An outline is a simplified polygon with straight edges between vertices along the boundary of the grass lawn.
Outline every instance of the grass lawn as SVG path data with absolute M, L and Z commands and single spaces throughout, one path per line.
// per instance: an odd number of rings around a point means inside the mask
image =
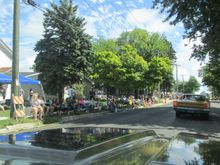
M 0 117 L 10 117 L 10 111 L 9 110 L 5 110 L 5 112 L 1 111 L 0 112 Z
M 2 128 L 6 128 L 4 127 L 17 124 L 26 123 L 36 123 L 40 121 L 36 121 L 30 118 L 19 118 L 18 120 L 12 119 L 9 118 L 10 116 L 10 110 L 6 110 L 5 112 L 1 111 L 0 112 L 0 117 L 8 117 L 9 119 L 1 120 L 0 121 L 0 129 Z
M 8 119 L 2 120 L 0 120 L 0 129 L 2 128 L 6 128 L 4 127 L 13 125 L 17 124 L 26 123 L 34 123 L 38 124 L 36 123 L 48 124 L 55 123 L 61 121 L 61 116 L 52 116 L 44 117 L 43 121 L 38 120 L 34 120 L 31 118 L 18 118 L 17 120 L 13 119 L 10 119 L 10 110 L 9 110 L 4 111 L 6 112 L 0 111 L 0 117 L 8 117 Z

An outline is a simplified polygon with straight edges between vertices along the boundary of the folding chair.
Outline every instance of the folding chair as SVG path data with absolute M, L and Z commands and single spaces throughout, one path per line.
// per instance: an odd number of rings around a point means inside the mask
M 17 120 L 18 117 L 25 117 L 26 115 L 24 107 L 24 99 L 22 97 L 18 96 L 12 96 L 12 98 L 14 109 L 15 110 L 14 112 L 14 116 Z

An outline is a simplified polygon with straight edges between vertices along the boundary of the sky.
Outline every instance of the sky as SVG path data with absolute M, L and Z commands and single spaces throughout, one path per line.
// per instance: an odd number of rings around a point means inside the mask
M 74 0 L 73 3 L 78 6 L 78 16 L 84 17 L 86 21 L 86 32 L 96 38 L 100 37 L 111 38 L 117 38 L 122 32 L 131 30 L 135 28 L 141 28 L 151 32 L 158 32 L 165 35 L 172 44 L 174 49 L 176 52 L 178 68 L 178 80 L 188 80 L 191 75 L 196 77 L 201 83 L 201 78 L 198 77 L 198 71 L 201 66 L 197 60 L 190 58 L 192 51 L 193 42 L 191 42 L 187 39 L 183 39 L 184 29 L 182 24 L 180 23 L 175 26 L 171 25 L 167 22 L 164 22 L 165 14 L 160 14 L 158 10 L 152 8 L 152 0 L 78 0 Z M 31 6 L 23 3 L 23 0 L 21 0 L 20 7 L 20 71 L 30 71 L 30 67 L 34 64 L 34 60 L 36 57 L 36 52 L 33 51 L 35 43 L 42 38 L 43 31 L 43 27 L 42 23 L 44 19 L 42 11 Z M 0 16 L 0 38 L 10 47 L 12 47 L 13 17 L 13 0 L 0 0 L 1 13 Z M 51 2 L 59 3 L 59 0 L 36 0 L 34 1 L 43 8 L 49 8 Z M 202 86 L 201 90 L 206 90 L 206 88 Z

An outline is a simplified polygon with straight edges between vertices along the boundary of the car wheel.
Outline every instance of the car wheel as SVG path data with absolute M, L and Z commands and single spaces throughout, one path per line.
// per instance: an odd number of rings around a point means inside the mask
M 181 115 L 181 113 L 177 111 L 176 112 L 176 116 L 178 119 Z

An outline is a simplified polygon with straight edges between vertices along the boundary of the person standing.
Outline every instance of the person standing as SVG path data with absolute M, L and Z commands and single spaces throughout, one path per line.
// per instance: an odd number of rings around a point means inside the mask
M 68 89 L 68 97 L 72 99 L 76 98 L 75 97 L 75 93 L 74 89 L 70 86 Z
M 34 93 L 32 88 L 30 88 L 29 93 L 29 100 L 31 103 L 32 98 Z
M 23 98 L 24 98 L 24 91 L 20 86 L 19 96 Z

